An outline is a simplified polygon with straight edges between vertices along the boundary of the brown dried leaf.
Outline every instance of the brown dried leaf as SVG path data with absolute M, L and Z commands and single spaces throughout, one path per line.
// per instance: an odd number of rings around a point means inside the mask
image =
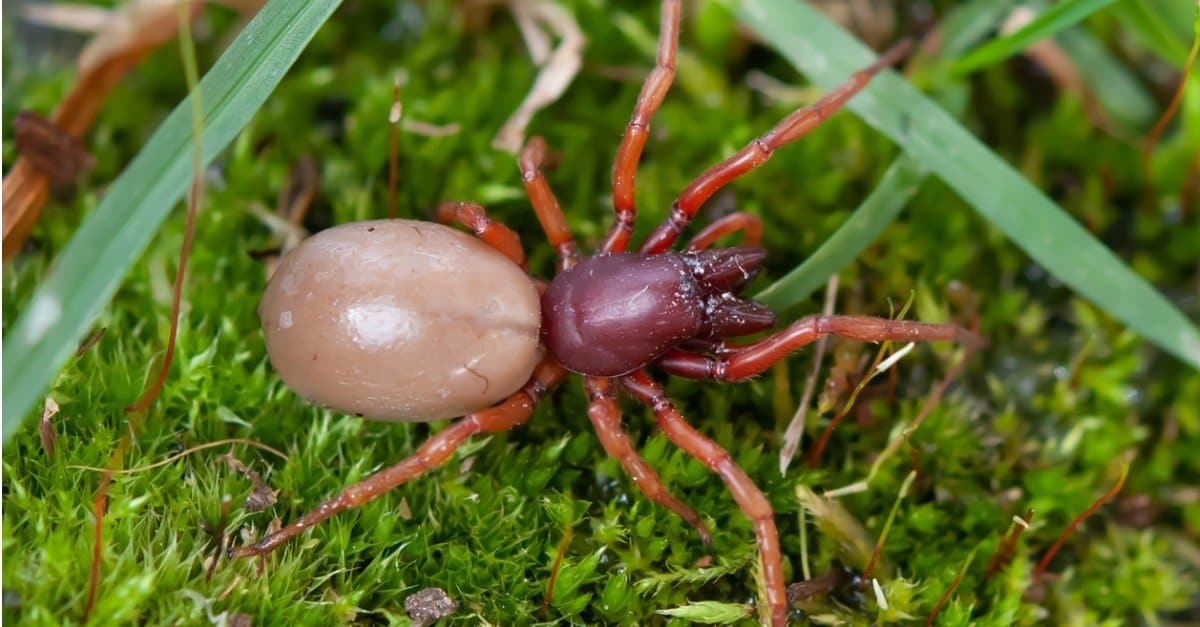
M 64 132 L 47 119 L 31 111 L 26 110 L 18 113 L 13 122 L 16 148 L 19 154 L 30 161 L 39 172 L 47 177 L 54 185 L 65 185 L 74 182 L 82 172 L 92 167 L 94 159 L 84 148 L 82 141 Z
M 91 126 L 102 104 L 116 83 L 149 53 L 177 36 L 179 0 L 135 0 L 103 14 L 90 7 L 79 10 L 70 5 L 54 5 L 53 12 L 42 6 L 25 14 L 25 18 L 32 21 L 96 31 L 95 35 L 81 52 L 77 62 L 78 75 L 75 82 L 48 120 L 65 136 L 81 138 Z M 45 171 L 23 156 L 16 161 L 3 180 L 3 253 L 5 263 L 20 250 L 36 223 L 48 195 L 49 181 Z M 257 11 L 266 0 L 224 0 L 226 4 L 247 13 Z M 191 0 L 185 5 L 193 20 L 203 8 L 202 2 Z
M 231 469 L 247 477 L 252 483 L 254 487 L 244 504 L 245 509 L 252 512 L 261 511 L 274 505 L 277 501 L 278 490 L 274 490 L 263 481 L 258 473 L 236 458 L 230 452 L 219 457 L 229 465 Z
M 804 602 L 818 595 L 824 595 L 850 581 L 850 576 L 845 570 L 835 569 L 808 580 L 796 582 L 788 586 L 786 592 L 789 603 L 793 606 Z
M 508 4 L 522 33 L 535 64 L 541 68 L 532 87 L 517 109 L 513 112 L 497 134 L 492 143 L 494 148 L 516 154 L 524 143 L 525 131 L 534 114 L 559 99 L 581 68 L 586 39 L 574 17 L 562 7 L 549 0 L 509 0 Z M 549 40 L 539 23 L 559 38 L 559 46 L 549 50 Z

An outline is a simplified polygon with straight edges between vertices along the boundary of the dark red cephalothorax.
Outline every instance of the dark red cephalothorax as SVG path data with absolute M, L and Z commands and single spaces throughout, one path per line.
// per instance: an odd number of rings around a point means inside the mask
M 719 339 L 744 335 L 771 328 L 778 318 L 764 305 L 738 295 L 741 289 L 757 274 L 765 257 L 765 251 L 755 246 L 723 249 L 656 254 L 622 253 L 599 255 L 585 259 L 556 277 L 542 297 L 542 338 L 548 350 L 566 369 L 589 376 L 619 377 L 651 363 L 671 350 L 693 339 Z

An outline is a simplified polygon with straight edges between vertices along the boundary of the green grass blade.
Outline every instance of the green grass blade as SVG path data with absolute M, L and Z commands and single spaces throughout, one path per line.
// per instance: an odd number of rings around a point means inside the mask
M 90 212 L 3 340 L 3 439 L 7 441 L 111 297 L 156 232 L 158 226 L 181 197 L 192 176 L 190 103 L 187 99 L 174 110 L 112 186 L 97 207 Z M 250 120 L 340 0 L 272 0 L 258 13 L 200 83 L 205 123 L 202 139 L 204 163 L 209 163 Z
M 1035 260 L 1067 285 L 1168 352 L 1200 369 L 1200 331 L 1175 307 L 1053 202 L 954 120 L 952 116 L 892 71 L 879 76 L 847 106 L 889 137 L 938 176 Z M 738 10 L 739 18 L 816 83 L 830 89 L 855 71 L 869 64 L 873 57 L 867 48 L 819 12 L 795 0 L 746 0 Z
M 1091 14 L 1112 4 L 1113 0 L 1064 0 L 1047 9 L 1019 30 L 992 40 L 969 53 L 954 64 L 951 71 L 956 74 L 966 74 L 998 62 L 1020 52 L 1033 43 L 1051 36 L 1077 23 Z
M 876 187 L 837 231 L 800 265 L 754 297 L 775 310 L 782 310 L 805 299 L 831 276 L 848 265 L 862 253 L 895 218 L 916 192 L 928 173 L 918 162 L 910 157 L 902 155 L 894 161 Z
M 800 265 L 754 297 L 777 310 L 785 309 L 805 299 L 831 276 L 851 263 L 891 224 L 915 194 L 928 174 L 928 170 L 910 156 L 902 155 L 891 164 L 877 186 L 838 230 Z M 1011 0 L 972 0 L 956 7 L 943 22 L 944 39 L 943 50 L 946 55 L 955 55 L 968 48 L 996 27 L 1010 9 Z

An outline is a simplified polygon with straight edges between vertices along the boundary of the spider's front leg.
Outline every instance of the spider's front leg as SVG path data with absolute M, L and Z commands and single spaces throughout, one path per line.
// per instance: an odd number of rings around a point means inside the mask
M 642 244 L 641 252 L 648 254 L 662 253 L 670 248 L 700 208 L 716 191 L 764 163 L 771 157 L 774 151 L 784 145 L 797 140 L 818 126 L 844 106 L 849 100 L 866 86 L 876 74 L 897 61 L 907 53 L 911 42 L 905 39 L 887 51 L 872 65 L 855 73 L 844 83 L 831 91 L 814 104 L 797 110 L 779 122 L 775 127 L 748 143 L 743 149 L 701 174 L 681 192 L 671 209 L 668 219 L 661 223 Z
M 497 405 L 468 415 L 430 438 L 411 456 L 346 488 L 336 497 L 323 503 L 282 529 L 266 536 L 253 545 L 229 548 L 228 555 L 232 558 L 265 555 L 305 530 L 344 510 L 360 506 L 384 494 L 406 482 L 432 469 L 440 466 L 464 443 L 472 436 L 482 433 L 505 431 L 525 422 L 542 396 L 561 382 L 567 373 L 550 358 L 545 358 L 539 363 L 529 381 L 519 390 Z
M 656 363 L 667 373 L 688 378 L 722 381 L 739 381 L 758 375 L 793 352 L 825 335 L 834 335 L 864 342 L 899 341 L 949 341 L 973 347 L 986 346 L 986 339 L 953 324 L 941 324 L 850 315 L 816 315 L 803 318 L 767 338 L 749 344 L 724 346 L 725 355 L 711 357 L 682 350 L 675 350 L 668 353 Z

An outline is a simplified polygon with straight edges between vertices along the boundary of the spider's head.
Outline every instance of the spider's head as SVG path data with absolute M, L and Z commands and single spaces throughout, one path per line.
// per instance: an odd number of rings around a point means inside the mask
M 565 368 L 585 375 L 610 377 L 622 375 L 647 365 L 681 343 L 692 338 L 715 338 L 749 334 L 773 326 L 777 317 L 765 306 L 737 295 L 761 268 L 766 253 L 759 248 L 748 247 L 653 255 L 626 253 L 595 256 L 584 260 L 555 278 L 542 297 L 542 338 L 549 351 Z

